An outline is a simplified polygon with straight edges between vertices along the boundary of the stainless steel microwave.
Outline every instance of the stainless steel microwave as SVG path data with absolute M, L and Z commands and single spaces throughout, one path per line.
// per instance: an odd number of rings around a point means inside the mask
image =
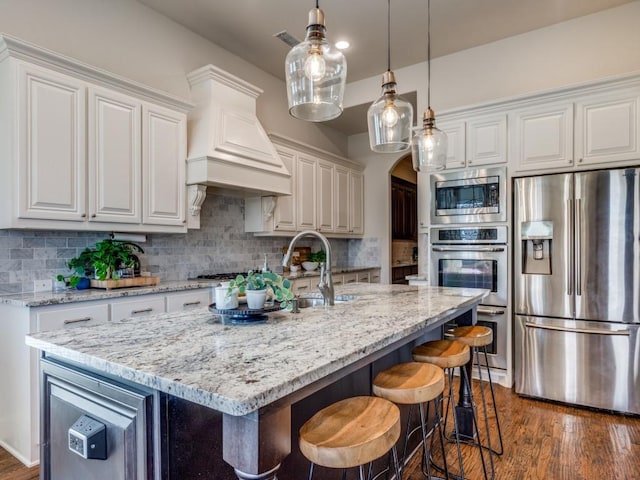
M 507 183 L 505 167 L 477 169 L 446 173 L 432 173 L 430 179 L 431 203 L 431 224 L 442 224 L 501 222 L 507 222 L 506 201 L 507 196 L 506 187 Z

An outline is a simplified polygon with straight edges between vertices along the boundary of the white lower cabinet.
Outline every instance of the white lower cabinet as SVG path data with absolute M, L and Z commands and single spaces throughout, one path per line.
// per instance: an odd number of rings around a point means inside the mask
M 184 293 L 174 293 L 166 296 L 166 312 L 175 312 L 189 310 L 198 308 L 207 307 L 213 302 L 211 289 L 206 289 L 202 290 L 191 291 Z
M 166 312 L 165 301 L 165 297 L 162 295 L 146 295 L 135 300 L 119 301 L 113 301 L 111 305 L 111 321 L 117 321 L 125 318 L 145 316 Z
M 292 282 L 292 290 L 294 294 L 300 294 L 313 292 L 315 287 L 318 282 L 317 281 L 318 277 L 313 277 L 309 278 L 305 278 L 295 279 Z M 312 280 L 316 280 L 313 283 Z
M 211 288 L 143 295 L 121 298 L 34 307 L 22 307 L 0 303 L 0 318 L 2 322 L 2 334 L 0 338 L 0 381 L 3 390 L 0 396 L 0 446 L 30 467 L 39 462 L 39 352 L 25 345 L 25 335 L 45 330 L 68 329 L 96 325 L 125 318 L 205 307 L 211 303 Z

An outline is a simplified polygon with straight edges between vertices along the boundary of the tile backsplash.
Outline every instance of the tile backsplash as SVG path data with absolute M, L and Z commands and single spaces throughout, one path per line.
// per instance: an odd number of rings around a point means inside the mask
M 164 280 L 184 280 L 200 274 L 239 271 L 262 266 L 265 253 L 270 268 L 281 272 L 282 247 L 288 245 L 291 238 L 281 237 L 256 237 L 252 234 L 244 232 L 244 201 L 242 197 L 209 188 L 201 213 L 201 228 L 184 234 L 148 234 L 146 243 L 140 244 L 145 253 L 139 255 L 143 269 L 148 271 Z M 84 249 L 109 236 L 106 232 L 43 231 L 38 230 L 0 230 L 0 294 L 32 293 L 34 280 L 54 279 L 57 274 L 68 274 L 67 261 L 76 256 Z M 330 239 L 334 266 L 377 266 L 379 262 L 379 241 L 375 238 L 359 239 Z M 321 243 L 312 239 L 301 239 L 299 246 L 310 246 L 315 251 L 321 249 Z

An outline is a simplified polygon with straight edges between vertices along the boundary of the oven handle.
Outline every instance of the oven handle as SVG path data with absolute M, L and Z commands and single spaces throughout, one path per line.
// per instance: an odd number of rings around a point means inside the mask
M 484 247 L 476 246 L 454 246 L 450 247 L 438 246 L 432 246 L 432 251 L 437 252 L 501 252 L 505 251 L 506 247 L 500 246 L 482 246 Z
M 504 309 L 493 309 L 477 307 L 477 313 L 479 314 L 491 316 L 495 316 L 502 315 L 505 313 Z

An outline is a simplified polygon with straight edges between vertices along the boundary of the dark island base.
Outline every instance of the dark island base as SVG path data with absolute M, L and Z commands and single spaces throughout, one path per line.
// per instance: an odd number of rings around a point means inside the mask
M 167 400 L 168 424 L 166 443 L 168 450 L 170 479 L 197 478 L 223 480 L 238 480 L 232 468 L 222 460 L 222 414 L 202 406 L 170 396 Z M 298 480 L 308 473 L 309 463 L 299 451 L 297 434 L 302 424 L 322 408 L 344 398 L 361 395 L 371 395 L 371 381 L 378 372 L 398 363 L 412 361 L 411 350 L 417 344 L 440 337 L 442 332 L 438 329 L 415 342 L 391 353 L 369 365 L 345 377 L 292 405 L 291 410 L 291 453 L 282 464 L 278 474 L 278 480 Z M 314 479 L 341 479 L 341 472 L 317 466 L 314 472 Z M 401 407 L 403 430 L 400 437 L 403 439 L 409 407 Z M 378 461 L 374 468 L 376 472 L 386 468 L 387 458 Z M 413 436 L 409 451 L 413 450 L 419 443 L 419 435 Z M 417 420 L 418 415 L 414 414 L 413 419 L 414 426 L 420 425 Z M 399 454 L 403 445 L 399 445 Z

